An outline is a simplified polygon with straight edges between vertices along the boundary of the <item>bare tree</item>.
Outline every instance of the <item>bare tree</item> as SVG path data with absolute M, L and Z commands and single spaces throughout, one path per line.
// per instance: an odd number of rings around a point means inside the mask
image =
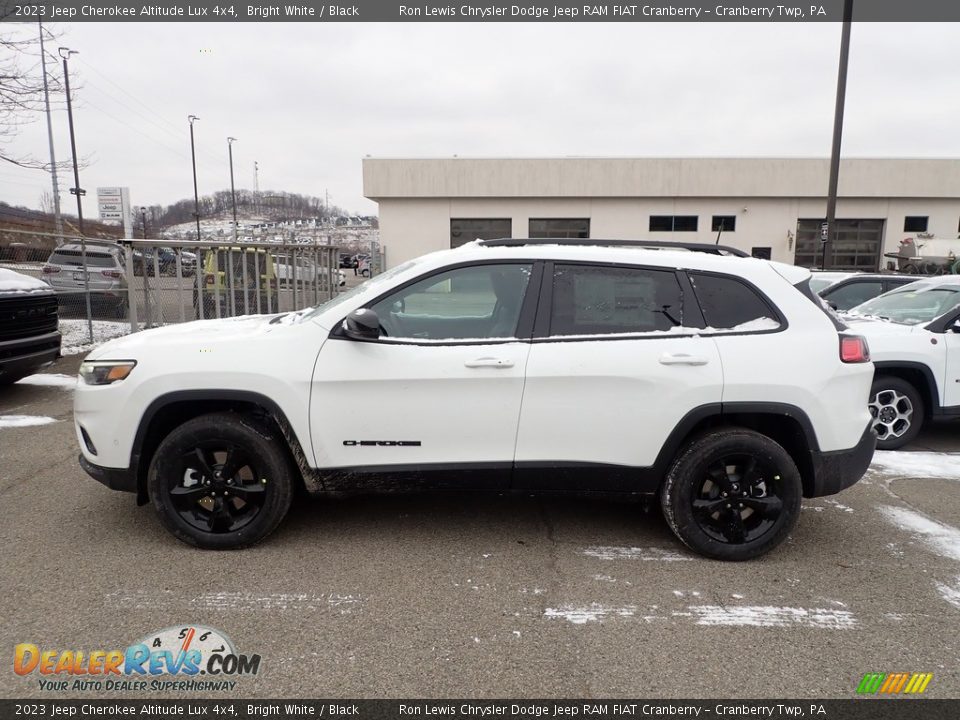
M 9 150 L 9 146 L 16 137 L 20 127 L 41 117 L 44 110 L 44 92 L 38 24 L 16 23 L 2 23 L 12 11 L 12 6 L 0 6 L 0 161 L 27 168 L 51 170 L 49 163 L 30 156 L 19 155 Z M 50 94 L 59 96 L 62 91 L 62 82 L 57 71 L 57 63 L 48 50 L 55 46 L 59 35 L 50 33 L 48 28 L 43 27 L 47 44 L 48 80 Z

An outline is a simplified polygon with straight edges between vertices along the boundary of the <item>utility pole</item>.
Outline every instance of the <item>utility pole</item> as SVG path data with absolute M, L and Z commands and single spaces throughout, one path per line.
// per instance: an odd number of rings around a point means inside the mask
M 195 151 L 194 131 L 193 127 L 195 121 L 201 118 L 191 114 L 188 119 L 190 130 L 191 150 L 191 154 L 193 174 L 193 179 L 195 202 L 195 216 L 197 236 L 197 242 L 201 241 L 200 221 L 197 178 L 196 168 Z
M 52 187 L 54 206 L 56 242 L 58 246 L 64 243 L 63 232 L 63 225 L 60 207 L 57 166 L 55 157 L 49 94 L 48 78 L 46 64 L 46 56 L 44 46 L 44 32 L 42 21 L 38 21 L 44 92 L 44 97 L 48 136 Z
M 850 39 L 853 4 L 853 0 L 844 0 L 843 20 L 836 96 L 827 208 L 827 239 L 822 245 L 821 269 L 825 269 L 828 251 L 832 250 L 832 245 L 835 234 L 836 209 L 842 132 Z
M 259 193 L 258 169 L 258 165 L 257 161 L 254 161 L 254 193 Z
M 238 240 L 237 212 L 235 191 L 233 162 L 232 149 L 232 143 L 238 140 L 233 137 L 227 137 L 229 157 L 231 189 L 232 206 L 233 220 L 233 235 L 234 243 L 236 244 Z
M 142 225 L 143 240 L 147 240 L 147 230 L 146 209 L 143 207 L 141 207 Z
M 78 52 L 65 47 L 59 47 L 58 52 L 63 60 L 63 68 L 72 156 L 75 186 L 69 191 L 77 196 L 78 223 L 81 245 L 81 259 L 83 267 L 84 290 L 86 309 L 89 341 L 93 343 L 91 299 L 89 287 L 89 268 L 87 262 L 85 235 L 83 223 L 82 204 L 82 197 L 86 193 L 80 186 L 78 164 L 69 80 L 68 59 L 73 54 L 78 54 Z

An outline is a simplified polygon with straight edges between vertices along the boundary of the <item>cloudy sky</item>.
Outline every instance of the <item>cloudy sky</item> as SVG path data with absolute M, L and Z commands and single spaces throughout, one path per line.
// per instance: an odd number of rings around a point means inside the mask
M 82 23 L 56 26 L 63 35 L 59 43 L 81 51 L 71 62 L 72 83 L 79 86 L 74 110 L 79 154 L 90 159 L 80 182 L 89 191 L 84 214 L 94 215 L 96 186 L 127 185 L 134 204 L 165 204 L 193 195 L 187 114 L 195 113 L 200 194 L 230 187 L 226 137 L 233 134 L 237 187 L 253 188 L 253 161 L 260 163 L 260 187 L 321 196 L 328 189 L 332 203 L 360 213 L 376 213 L 376 205 L 362 196 L 361 160 L 365 155 L 388 157 L 458 156 L 828 156 L 830 147 L 840 25 L 832 23 L 670 24 L 379 24 L 267 23 L 255 24 Z M 872 23 L 853 26 L 843 152 L 847 156 L 960 157 L 958 70 L 960 55 L 956 24 L 913 25 Z M 50 176 L 0 165 L 0 200 L 37 208 Z M 22 130 L 7 151 L 46 158 L 46 124 L 40 119 Z M 70 159 L 66 112 L 58 111 L 54 129 L 58 159 Z M 73 198 L 62 191 L 63 207 L 73 209 Z M 64 173 L 61 186 L 73 185 Z

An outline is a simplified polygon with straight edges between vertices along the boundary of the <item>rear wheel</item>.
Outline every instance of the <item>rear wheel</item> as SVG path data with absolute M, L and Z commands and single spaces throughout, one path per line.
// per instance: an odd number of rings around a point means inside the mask
M 668 524 L 681 541 L 696 552 L 715 559 L 742 561 L 762 555 L 782 543 L 800 515 L 801 478 L 791 456 L 780 445 L 764 435 L 745 429 L 728 429 L 708 433 L 693 440 L 681 451 L 668 473 L 661 491 L 661 505 Z
M 283 438 L 266 426 L 236 413 L 217 413 L 202 416 L 188 421 L 177 428 L 161 442 L 151 462 L 148 478 L 149 495 L 162 523 L 172 534 L 185 543 L 208 549 L 237 549 L 255 544 L 275 529 L 288 511 L 293 491 L 291 469 L 281 444 Z
M 878 437 L 877 448 L 883 450 L 892 450 L 900 448 L 915 439 L 923 424 L 925 411 L 922 397 L 913 384 L 894 376 L 879 376 L 874 380 L 871 391 L 869 409 L 873 419 L 873 428 Z

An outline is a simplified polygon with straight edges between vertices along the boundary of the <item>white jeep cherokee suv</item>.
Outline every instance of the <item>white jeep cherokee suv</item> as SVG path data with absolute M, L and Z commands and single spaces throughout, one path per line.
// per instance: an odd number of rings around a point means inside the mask
M 278 526 L 298 488 L 317 493 L 436 489 L 658 495 L 671 529 L 687 546 L 709 557 L 742 561 L 779 545 L 798 518 L 801 498 L 834 494 L 855 483 L 869 466 L 875 444 L 867 402 L 873 371 L 865 342 L 837 325 L 808 290 L 809 270 L 758 260 L 716 245 L 684 245 L 685 251 L 663 249 L 663 242 L 508 240 L 479 241 L 407 262 L 320 306 L 293 313 L 194 322 L 142 332 L 102 345 L 84 361 L 74 407 L 83 469 L 111 488 L 136 492 L 140 503 L 152 502 L 163 524 L 179 539 L 204 548 L 235 548 L 258 542 Z
M 887 450 L 899 448 L 914 439 L 925 422 L 932 419 L 960 418 L 960 275 L 945 275 L 925 278 L 893 290 L 853 308 L 844 318 L 851 328 L 868 339 L 876 369 L 869 405 L 878 439 L 878 447 Z

